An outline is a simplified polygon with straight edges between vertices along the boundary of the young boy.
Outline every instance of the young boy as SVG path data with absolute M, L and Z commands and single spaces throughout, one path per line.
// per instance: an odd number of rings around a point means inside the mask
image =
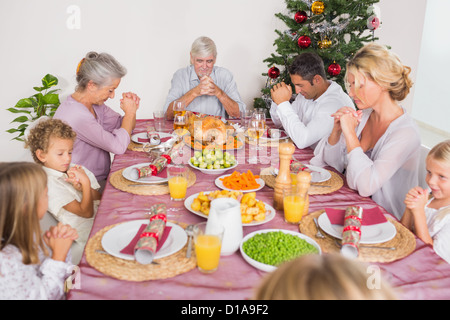
M 95 177 L 89 170 L 81 166 L 71 164 L 73 146 L 76 134 L 69 125 L 60 120 L 54 119 L 44 119 L 36 124 L 29 132 L 26 142 L 26 147 L 30 148 L 35 162 L 42 165 L 48 177 L 48 188 L 49 206 L 48 210 L 56 219 L 64 224 L 68 224 L 77 230 L 79 237 L 72 249 L 73 261 L 79 261 L 93 224 L 93 220 L 99 204 L 101 196 L 98 190 L 100 186 Z

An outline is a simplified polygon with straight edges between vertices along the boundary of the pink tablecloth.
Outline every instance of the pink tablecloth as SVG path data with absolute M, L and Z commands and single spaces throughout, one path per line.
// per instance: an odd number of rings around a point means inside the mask
M 130 282 L 114 279 L 99 272 L 88 264 L 84 256 L 81 261 L 79 282 L 76 289 L 72 289 L 68 294 L 68 299 L 155 299 L 230 300 L 252 299 L 254 289 L 265 274 L 246 263 L 238 251 L 229 257 L 221 257 L 219 269 L 212 275 L 202 274 L 196 269 L 169 279 L 143 282 Z M 415 252 L 404 259 L 387 264 L 378 264 L 383 276 L 396 288 L 401 299 L 450 299 L 450 265 L 437 256 L 432 249 L 417 238 L 417 248 Z M 91 236 L 108 225 L 131 220 L 142 219 L 152 204 L 161 202 L 170 203 L 169 195 L 155 196 L 139 196 L 117 190 L 108 182 L 92 229 Z M 369 198 L 362 197 L 346 185 L 333 194 L 310 196 L 310 213 L 328 206 L 341 207 L 352 205 L 373 206 L 374 202 Z M 245 157 L 248 153 L 248 144 L 244 149 L 234 152 L 240 164 L 237 169 L 242 172 L 250 169 L 254 172 L 259 172 L 259 169 L 278 165 L 277 148 L 270 148 L 264 156 L 265 164 L 252 165 L 245 163 Z M 139 163 L 147 161 L 146 154 L 140 152 L 128 151 L 123 155 L 115 157 L 111 172 Z M 214 181 L 217 176 L 207 175 L 196 171 L 197 181 L 195 185 L 188 189 L 188 196 L 202 191 L 217 190 Z M 268 223 L 253 227 L 244 227 L 244 235 L 259 229 L 280 228 L 298 231 L 298 227 L 285 223 L 282 212 L 278 211 L 276 217 Z M 184 222 L 189 224 L 204 221 L 201 217 L 195 215 L 184 209 L 175 213 L 170 212 L 168 219 Z M 266 187 L 257 192 L 257 198 L 273 205 L 273 189 Z M 312 149 L 297 150 L 294 155 L 296 159 L 307 162 L 312 156 Z M 135 133 L 140 131 L 149 123 L 139 120 Z M 192 151 L 185 146 L 184 162 L 188 161 Z

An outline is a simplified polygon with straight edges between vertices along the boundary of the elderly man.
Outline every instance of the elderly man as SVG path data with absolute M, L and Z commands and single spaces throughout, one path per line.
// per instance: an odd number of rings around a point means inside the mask
M 214 42 L 210 39 L 206 37 L 201 37 L 193 42 L 190 55 L 191 65 L 186 68 L 178 70 L 174 75 L 172 81 L 172 86 L 169 92 L 164 109 L 167 119 L 173 119 L 173 103 L 176 101 L 183 101 L 187 110 L 216 116 L 227 117 L 239 117 L 240 111 L 245 109 L 245 105 L 242 101 L 235 82 L 232 75 L 227 69 L 215 66 L 217 54 L 217 50 Z
M 334 120 L 331 115 L 344 106 L 355 108 L 351 99 L 336 82 L 327 80 L 322 59 L 317 54 L 311 53 L 304 53 L 296 57 L 289 69 L 291 80 L 296 89 L 297 96 L 291 105 L 290 100 L 292 96 L 292 88 L 284 83 L 277 84 L 272 88 L 271 93 L 273 102 L 270 111 L 271 116 L 274 123 L 278 128 L 282 126 L 299 149 L 310 147 L 315 148 L 319 141 L 330 134 L 334 125 Z

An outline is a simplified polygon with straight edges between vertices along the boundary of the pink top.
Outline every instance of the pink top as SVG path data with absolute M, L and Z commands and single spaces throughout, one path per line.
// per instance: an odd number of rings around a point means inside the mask
M 105 180 L 109 174 L 111 161 L 110 157 L 110 153 L 119 154 L 125 153 L 130 142 L 130 137 L 127 131 L 121 127 L 122 120 L 122 116 L 104 104 L 102 105 L 93 105 L 96 117 L 91 114 L 86 106 L 69 96 L 59 107 L 53 118 L 62 120 L 69 124 L 77 134 L 73 152 L 72 161 L 73 162 L 84 166 L 93 172 L 98 181 Z

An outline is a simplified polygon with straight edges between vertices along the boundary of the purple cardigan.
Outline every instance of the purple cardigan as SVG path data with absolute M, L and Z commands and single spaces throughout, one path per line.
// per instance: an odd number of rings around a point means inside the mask
M 117 154 L 124 154 L 130 142 L 130 137 L 128 133 L 125 129 L 121 128 L 122 116 L 110 108 L 105 105 L 94 105 L 94 109 L 97 117 L 96 118 L 91 114 L 86 106 L 69 96 L 59 107 L 53 118 L 62 120 L 69 124 L 77 134 L 72 157 L 72 162 L 86 167 L 95 175 L 98 181 L 105 180 L 109 174 L 111 162 L 110 153 Z

